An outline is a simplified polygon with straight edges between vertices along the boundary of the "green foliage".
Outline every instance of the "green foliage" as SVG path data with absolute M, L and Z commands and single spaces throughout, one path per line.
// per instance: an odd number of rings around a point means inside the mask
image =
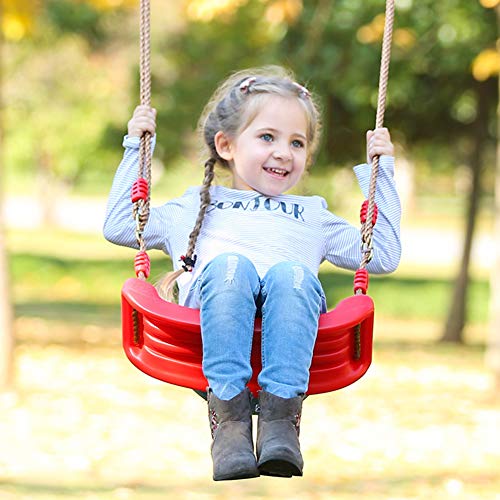
M 174 36 L 169 34 L 161 44 L 161 55 L 175 74 L 175 78 L 156 77 L 155 101 L 160 112 L 159 138 L 165 146 L 164 159 L 183 153 L 192 144 L 192 132 L 203 106 L 219 81 L 235 69 L 272 62 L 285 65 L 296 71 L 299 81 L 304 82 L 321 96 L 324 112 L 324 137 L 319 163 L 323 165 L 356 161 L 364 157 L 364 132 L 374 126 L 380 58 L 382 0 L 367 3 L 356 0 L 339 0 L 335 2 L 304 1 L 301 16 L 286 23 L 272 24 L 266 18 L 267 2 L 245 2 L 229 19 L 224 16 L 215 17 L 211 22 L 190 21 Z M 424 0 L 419 2 L 403 1 L 396 2 L 396 17 L 386 122 L 394 132 L 396 140 L 408 146 L 413 154 L 418 154 L 421 146 L 431 143 L 430 156 L 440 147 L 447 152 L 449 163 L 460 157 L 479 121 L 493 121 L 496 98 L 496 84 L 492 78 L 478 83 L 471 74 L 471 65 L 475 57 L 484 49 L 494 45 L 496 38 L 496 21 L 494 13 L 474 1 L 446 0 L 442 2 Z M 459 147 L 456 152 L 449 149 L 450 137 Z M 480 97 L 487 112 L 481 114 L 479 106 Z M 489 148 L 493 145 L 493 133 L 489 138 Z
M 183 3 L 152 1 L 152 36 L 153 105 L 159 109 L 157 158 L 168 164 L 182 157 L 196 162 L 194 133 L 197 120 L 210 94 L 230 72 L 246 67 L 271 63 L 286 65 L 295 71 L 298 79 L 320 95 L 324 114 L 324 138 L 317 166 L 353 164 L 364 159 L 364 131 L 374 125 L 380 55 L 383 0 L 368 2 L 353 0 L 290 2 L 303 8 L 274 19 L 270 12 L 289 3 L 264 1 L 235 3 L 231 11 L 204 18 L 190 16 Z M 39 3 L 39 14 L 31 38 L 7 45 L 6 97 L 11 105 L 8 111 L 6 140 L 7 162 L 15 170 L 33 170 L 45 162 L 54 176 L 70 184 L 79 182 L 90 172 L 113 171 L 127 118 L 138 97 L 138 89 L 129 83 L 138 80 L 138 12 L 127 10 L 122 1 L 102 9 L 97 2 L 76 2 L 69 0 L 47 0 Z M 493 150 L 496 83 L 492 77 L 480 82 L 472 78 L 471 65 L 480 52 L 496 45 L 496 21 L 493 9 L 484 9 L 477 0 L 397 1 L 386 121 L 396 140 L 406 146 L 408 154 L 433 164 L 439 149 L 440 163 L 448 167 L 467 162 L 471 139 L 482 126 L 488 152 Z M 170 16 L 160 15 L 165 7 Z
M 77 33 L 94 42 L 100 41 L 104 38 L 105 34 L 101 24 L 101 16 L 99 12 L 89 4 L 85 2 L 77 2 L 65 0 L 50 0 L 46 2 L 45 10 L 45 14 L 49 23 L 61 34 L 72 33 Z
M 122 15 L 118 12 L 104 14 L 83 2 L 48 1 L 40 5 L 41 11 L 32 36 L 6 46 L 6 79 L 4 87 L 5 99 L 10 103 L 5 113 L 6 129 L 5 135 L 6 151 L 5 155 L 6 165 L 16 172 L 29 172 L 37 178 L 43 177 L 51 183 L 62 183 L 71 187 L 86 177 L 91 171 L 102 170 L 103 166 L 114 165 L 116 148 L 110 149 L 103 139 L 113 120 L 118 117 L 125 121 L 126 111 L 122 103 L 127 100 L 127 68 L 121 67 L 121 55 L 116 51 L 114 61 L 105 53 L 105 20 Z
M 264 14 L 265 6 L 263 2 L 249 2 L 242 5 L 229 22 L 226 18 L 215 18 L 212 22 L 196 21 L 188 22 L 184 30 L 176 34 L 169 34 L 160 41 L 158 63 L 160 73 L 164 65 L 168 65 L 175 75 L 174 79 L 164 71 L 160 74 L 153 65 L 154 106 L 158 108 L 158 134 L 163 149 L 164 159 L 186 154 L 187 149 L 192 148 L 193 134 L 200 114 L 212 93 L 220 82 L 231 72 L 248 67 L 274 62 L 269 48 L 274 42 L 274 35 L 262 20 Z
M 422 1 L 413 3 L 412 8 L 398 13 L 397 26 L 407 27 L 415 33 L 417 43 L 407 51 L 396 51 L 391 80 L 391 89 L 395 89 L 396 101 L 389 106 L 388 121 L 400 123 L 408 142 L 416 144 L 426 142 L 449 148 L 450 140 L 457 144 L 472 136 L 481 122 L 495 120 L 496 84 L 493 78 L 482 82 L 476 81 L 471 72 L 472 63 L 481 51 L 495 44 L 497 27 L 495 13 L 482 7 L 479 2 L 463 2 L 456 0 L 448 0 L 441 2 Z M 482 114 L 478 104 L 482 99 L 487 110 L 486 114 Z M 494 138 L 493 133 L 489 138 L 491 148 Z
M 99 1 L 45 0 L 41 4 L 41 14 L 38 21 L 40 31 L 46 29 L 53 30 L 56 36 L 64 36 L 70 34 L 83 38 L 95 51 L 102 50 L 118 36 L 119 28 L 126 21 L 129 10 L 122 0 L 107 2 L 103 0 L 101 6 Z
M 6 94 L 13 106 L 7 111 L 7 120 L 22 124 L 22 126 L 8 128 L 6 138 L 9 145 L 7 158 L 8 164 L 16 165 L 17 169 L 33 169 L 34 165 L 47 170 L 55 177 L 72 185 L 89 164 L 96 165 L 105 158 L 106 151 L 100 148 L 101 138 L 108 116 L 105 99 L 114 89 L 107 81 L 100 65 L 85 57 L 86 48 L 78 38 L 69 37 L 55 39 L 50 47 L 40 49 L 18 66 L 6 86 Z M 31 70 L 31 79 L 25 79 L 27 69 Z
M 450 137 L 455 142 L 471 135 L 477 119 L 485 120 L 478 110 L 479 93 L 488 102 L 489 114 L 485 119 L 493 121 L 496 101 L 496 84 L 493 78 L 483 83 L 475 82 L 470 69 L 473 60 L 483 49 L 493 45 L 496 39 L 496 19 L 494 13 L 485 9 L 477 2 L 450 0 L 439 2 L 425 0 L 417 2 L 396 2 L 396 9 L 386 122 L 400 142 L 411 145 L 412 153 L 416 153 L 420 144 L 431 141 L 434 150 L 443 145 L 449 150 Z M 293 55 L 290 60 L 301 74 L 307 74 L 325 100 L 325 146 L 323 152 L 323 160 L 346 159 L 362 152 L 364 130 L 373 126 L 380 57 L 380 36 L 370 43 L 363 39 L 362 28 L 377 32 L 377 15 L 383 12 L 384 1 L 364 3 L 345 0 L 331 3 L 328 10 L 322 2 L 304 2 L 305 10 L 298 23 L 289 30 L 282 44 L 285 53 Z M 321 19 L 320 27 L 313 28 L 315 18 Z M 317 40 L 320 28 L 321 40 Z

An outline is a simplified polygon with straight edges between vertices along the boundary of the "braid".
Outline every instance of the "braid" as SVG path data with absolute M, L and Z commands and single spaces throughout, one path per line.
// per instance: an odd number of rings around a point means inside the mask
M 205 162 L 205 174 L 203 184 L 200 191 L 200 207 L 196 221 L 192 231 L 189 237 L 188 248 L 186 253 L 186 257 L 193 259 L 196 243 L 201 230 L 206 211 L 211 201 L 210 192 L 210 187 L 214 178 L 214 167 L 217 161 L 213 156 Z
M 190 234 L 189 238 L 188 247 L 185 258 L 194 261 L 196 257 L 193 257 L 196 244 L 203 222 L 206 212 L 211 200 L 209 189 L 214 178 L 214 169 L 217 159 L 212 156 L 205 163 L 205 174 L 203 184 L 200 191 L 200 209 L 193 229 Z M 157 283 L 156 287 L 160 296 L 164 299 L 170 302 L 175 301 L 175 295 L 174 286 L 178 278 L 188 269 L 186 263 L 184 268 L 167 274 Z

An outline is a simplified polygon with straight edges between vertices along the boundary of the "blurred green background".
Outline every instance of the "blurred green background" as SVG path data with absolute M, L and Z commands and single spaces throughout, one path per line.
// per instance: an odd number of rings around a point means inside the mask
M 397 151 L 397 181 L 403 204 L 403 258 L 397 273 L 371 280 L 370 292 L 376 303 L 374 362 L 367 375 L 354 385 L 339 392 L 309 398 L 305 403 L 301 439 L 306 465 L 304 478 L 288 480 L 266 478 L 228 483 L 212 483 L 206 405 L 194 393 L 147 378 L 128 363 L 120 347 L 120 286 L 133 272 L 133 250 L 111 246 L 100 236 L 107 194 L 122 153 L 121 142 L 131 112 L 138 103 L 139 0 L 2 0 L 0 177 L 2 210 L 0 249 L 1 260 L 0 365 L 0 499 L 284 498 L 289 499 L 499 499 L 500 428 L 499 375 L 498 231 L 495 184 L 500 176 L 496 162 L 499 53 L 497 48 L 499 0 L 397 0 L 386 117 Z M 153 106 L 158 109 L 158 140 L 154 162 L 153 206 L 201 182 L 202 166 L 195 129 L 199 113 L 215 88 L 231 71 L 261 64 L 283 64 L 320 97 L 325 131 L 317 161 L 298 191 L 325 197 L 331 209 L 356 224 L 362 198 L 350 168 L 365 159 L 365 132 L 374 126 L 384 7 L 382 0 L 152 0 L 152 38 Z M 351 292 L 353 275 L 324 265 L 320 275 L 331 306 Z M 153 252 L 153 280 L 172 266 L 164 256 Z

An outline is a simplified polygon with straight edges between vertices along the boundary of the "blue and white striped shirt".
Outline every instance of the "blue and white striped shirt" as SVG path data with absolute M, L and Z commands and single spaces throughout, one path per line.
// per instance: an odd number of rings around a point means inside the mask
M 252 261 L 261 277 L 275 264 L 282 261 L 299 261 L 317 275 L 321 263 L 326 260 L 339 267 L 353 270 L 357 269 L 361 260 L 360 229 L 328 211 L 324 197 L 285 195 L 268 197 L 255 191 L 238 190 L 214 185 L 210 190 L 211 199 L 196 247 L 197 263 L 192 273 L 184 273 L 179 279 L 179 303 L 191 307 L 196 307 L 190 289 L 208 262 L 221 253 L 232 252 L 242 254 Z M 400 232 L 401 207 L 393 179 L 394 157 L 381 156 L 377 184 L 376 201 L 379 213 L 373 236 L 373 257 L 367 268 L 368 272 L 380 274 L 392 272 L 397 268 L 401 255 Z M 199 187 L 191 187 L 182 196 L 152 209 L 143 235 L 148 249 L 160 249 L 172 257 L 175 270 L 180 268 L 179 256 L 186 252 L 188 239 L 199 210 Z M 104 237 L 115 244 L 137 248 L 130 190 L 137 174 L 139 139 L 124 137 L 125 153 L 114 179 L 109 197 L 104 227 Z M 370 165 L 362 164 L 353 168 L 363 193 L 367 196 L 369 187 Z

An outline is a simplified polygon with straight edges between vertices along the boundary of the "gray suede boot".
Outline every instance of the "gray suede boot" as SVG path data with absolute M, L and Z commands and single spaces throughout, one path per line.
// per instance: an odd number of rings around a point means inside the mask
M 303 396 L 286 399 L 261 390 L 259 394 L 260 410 L 258 422 L 257 447 L 258 468 L 262 475 L 283 477 L 302 476 L 303 466 L 303 459 L 300 451 L 299 436 Z
M 240 479 L 258 477 L 259 473 L 256 462 L 252 436 L 252 420 L 251 393 L 247 388 L 229 401 L 218 399 L 210 389 L 207 392 L 210 425 L 213 440 L 211 449 L 213 464 L 213 481 Z

